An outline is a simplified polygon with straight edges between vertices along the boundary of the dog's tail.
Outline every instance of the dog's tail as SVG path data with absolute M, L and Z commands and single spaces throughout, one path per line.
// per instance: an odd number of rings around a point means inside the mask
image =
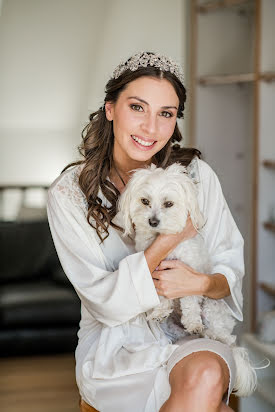
M 252 366 L 249 358 L 247 349 L 242 347 L 233 347 L 233 356 L 235 361 L 236 367 L 236 378 L 233 390 L 233 393 L 238 396 L 242 396 L 244 397 L 248 396 L 252 394 L 256 388 L 257 384 L 257 377 L 255 368 Z

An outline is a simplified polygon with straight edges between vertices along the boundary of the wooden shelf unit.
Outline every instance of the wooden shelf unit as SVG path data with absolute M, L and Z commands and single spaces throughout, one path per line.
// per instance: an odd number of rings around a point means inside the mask
M 260 288 L 267 293 L 272 296 L 275 296 L 275 282 L 272 284 L 271 284 L 264 282 L 260 282 L 259 285 Z
M 263 162 L 263 166 L 267 168 L 274 169 L 275 169 L 275 160 L 264 160 Z
M 245 261 L 246 275 L 243 283 L 245 328 L 237 328 L 236 333 L 240 335 L 244 332 L 256 330 L 257 321 L 264 310 L 271 310 L 274 306 L 274 274 L 275 224 L 269 221 L 270 212 L 275 206 L 275 176 L 273 172 L 275 168 L 275 146 L 274 142 L 275 120 L 274 112 L 275 102 L 275 56 L 273 52 L 275 33 L 275 0 L 269 0 L 225 0 L 215 1 L 191 0 L 191 58 L 190 119 L 189 145 L 200 149 L 204 159 L 215 170 L 221 183 L 224 195 L 235 221 L 245 240 Z M 241 411 L 268 410 L 267 403 L 273 402 L 270 385 L 266 385 L 266 389 L 259 388 L 257 401 L 253 395 L 249 401 L 241 400 Z M 266 373 L 264 369 L 262 383 L 266 382 Z
M 220 9 L 224 8 L 237 6 L 241 6 L 254 3 L 248 0 L 217 0 L 215 1 L 209 1 L 197 6 L 197 12 L 200 13 L 205 13 L 214 11 Z
M 268 73 L 260 73 L 258 77 L 256 73 L 250 73 L 230 74 L 212 75 L 202 76 L 197 79 L 197 82 L 201 85 L 213 85 L 234 84 L 254 82 L 259 79 L 265 82 L 270 83 L 275 81 L 275 72 L 270 72 Z
M 202 76 L 198 79 L 198 83 L 202 85 L 220 85 L 231 84 L 246 83 L 255 81 L 255 74 L 253 73 L 243 73 L 241 74 L 232 74 L 216 75 Z
M 265 229 L 275 232 L 275 223 L 271 222 L 264 222 L 263 225 Z
M 275 80 L 275 72 L 268 72 L 264 73 L 261 73 L 260 75 L 260 79 L 264 81 L 269 83 L 270 82 L 274 82 Z

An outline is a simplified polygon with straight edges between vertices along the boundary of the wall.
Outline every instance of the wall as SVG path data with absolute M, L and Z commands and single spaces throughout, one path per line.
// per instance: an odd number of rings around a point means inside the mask
M 2 64 L 0 83 L 0 100 L 1 174 L 1 182 L 8 183 L 51 182 L 65 163 L 73 159 L 79 131 L 79 120 L 82 107 L 85 103 L 90 73 L 91 52 L 96 45 L 96 37 L 99 29 L 102 6 L 101 1 L 82 0 L 80 4 L 74 0 L 45 1 L 39 0 L 12 0 L 3 2 L 0 30 L 0 56 Z
M 14 182 L 42 182 L 49 183 L 57 174 L 65 163 L 73 159 L 76 153 L 76 146 L 80 141 L 80 131 L 87 119 L 89 111 L 98 108 L 104 97 L 104 85 L 120 60 L 141 49 L 157 50 L 182 61 L 183 51 L 182 1 L 176 0 L 168 4 L 162 0 L 132 2 L 125 0 L 108 1 L 92 0 L 52 0 L 45 2 L 41 0 L 4 0 L 2 10 L 0 29 L 0 55 L 2 70 L 0 81 L 0 101 L 1 175 L 0 179 L 1 183 Z
M 168 55 L 182 63 L 185 50 L 185 31 L 183 25 L 184 16 L 183 12 L 184 2 L 177 0 L 167 2 L 163 0 L 140 1 L 116 0 L 47 0 L 3 0 L 0 22 L 0 54 L 1 66 L 0 89 L 0 139 L 1 143 L 0 160 L 0 183 L 51 183 L 65 165 L 79 157 L 77 147 L 81 140 L 80 133 L 87 121 L 90 111 L 99 108 L 104 98 L 104 87 L 115 66 L 123 59 L 140 50 L 154 50 Z

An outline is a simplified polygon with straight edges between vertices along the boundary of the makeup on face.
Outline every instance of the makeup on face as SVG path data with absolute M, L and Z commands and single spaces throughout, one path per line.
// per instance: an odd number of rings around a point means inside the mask
M 113 120 L 114 142 L 114 157 L 121 170 L 130 170 L 136 168 L 148 163 L 152 157 L 164 147 L 172 135 L 175 129 L 179 100 L 174 88 L 168 80 L 145 77 L 141 77 L 133 81 L 123 90 L 115 104 L 111 107 L 110 112 L 109 120 Z

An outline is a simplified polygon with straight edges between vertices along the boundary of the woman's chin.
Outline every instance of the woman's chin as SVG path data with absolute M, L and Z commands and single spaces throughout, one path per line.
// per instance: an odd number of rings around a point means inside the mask
M 142 152 L 132 151 L 129 153 L 129 157 L 130 157 L 132 161 L 140 162 L 145 163 L 143 162 L 147 162 L 151 160 L 155 153 L 156 152 L 152 153 L 148 152 Z

